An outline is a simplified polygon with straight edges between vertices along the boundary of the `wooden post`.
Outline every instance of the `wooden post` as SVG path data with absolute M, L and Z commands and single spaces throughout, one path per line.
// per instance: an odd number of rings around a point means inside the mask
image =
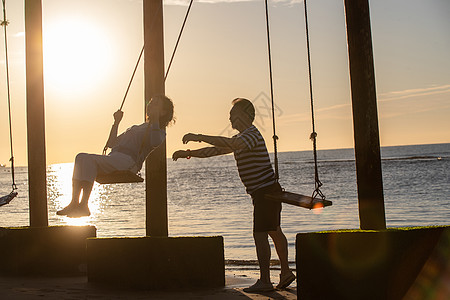
M 26 84 L 27 106 L 27 129 L 28 151 L 28 173 L 30 226 L 35 227 L 44 227 L 48 226 L 46 168 L 45 129 L 44 106 L 43 58 L 42 37 L 42 7 L 41 0 L 25 0 L 25 33 L 26 55 Z
M 345 0 L 349 61 L 352 96 L 355 150 L 359 209 L 360 225 L 361 229 L 377 230 L 386 229 L 381 163 L 376 92 L 370 20 L 369 5 L 368 0 Z
M 143 0 L 144 16 L 144 38 L 145 48 L 144 57 L 145 79 L 145 95 L 146 103 L 155 95 L 162 95 L 165 93 L 164 76 L 164 50 L 163 27 L 163 7 L 162 0 Z M 146 162 L 146 235 L 168 237 L 167 197 L 167 172 L 166 149 L 165 141 L 161 146 L 154 150 Z

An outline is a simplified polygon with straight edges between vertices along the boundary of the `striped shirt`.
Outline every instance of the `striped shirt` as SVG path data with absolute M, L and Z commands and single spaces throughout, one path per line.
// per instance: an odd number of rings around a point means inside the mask
M 240 133 L 234 136 L 234 138 L 239 138 L 243 140 L 247 146 L 245 149 L 238 150 L 234 151 L 234 155 L 237 165 L 240 178 L 246 188 L 247 193 L 250 194 L 261 188 L 272 185 L 276 182 L 274 172 L 270 160 L 264 139 L 259 130 L 253 125 Z

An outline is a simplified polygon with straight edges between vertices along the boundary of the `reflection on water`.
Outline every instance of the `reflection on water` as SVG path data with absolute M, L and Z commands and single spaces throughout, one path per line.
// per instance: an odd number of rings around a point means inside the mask
M 95 225 L 98 220 L 100 215 L 104 212 L 106 205 L 106 201 L 111 191 L 111 185 L 102 185 L 95 183 L 90 196 L 89 207 L 91 215 L 87 217 L 75 218 L 71 218 L 56 215 L 56 211 L 61 209 L 66 206 L 71 202 L 72 192 L 72 183 L 73 163 L 66 163 L 64 164 L 55 164 L 48 167 L 47 175 L 49 218 L 50 223 L 56 222 L 57 224 L 79 226 L 86 225 Z
M 54 165 L 50 165 L 47 169 L 47 192 L 49 211 L 53 212 L 61 209 L 66 206 L 71 202 L 72 186 L 71 181 L 73 169 L 73 164 L 56 164 Z M 51 223 L 54 221 L 62 225 L 70 225 L 77 226 L 90 225 L 90 221 L 91 217 L 75 218 L 69 218 L 50 213 L 49 216 Z

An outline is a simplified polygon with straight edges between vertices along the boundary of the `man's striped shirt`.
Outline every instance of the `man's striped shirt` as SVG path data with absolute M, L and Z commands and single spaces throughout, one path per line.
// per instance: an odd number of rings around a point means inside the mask
M 237 164 L 238 170 L 241 180 L 246 188 L 248 194 L 252 194 L 257 190 L 264 187 L 269 186 L 275 183 L 275 177 L 263 136 L 261 134 L 259 130 L 253 125 L 240 133 L 234 136 L 236 138 L 241 138 L 247 146 L 245 149 L 234 151 L 234 156 Z

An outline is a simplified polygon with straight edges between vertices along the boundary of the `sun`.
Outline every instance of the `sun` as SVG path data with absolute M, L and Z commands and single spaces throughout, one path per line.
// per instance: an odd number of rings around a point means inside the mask
M 104 32 L 100 26 L 93 21 L 81 20 L 66 18 L 60 18 L 43 25 L 44 78 L 46 86 L 68 93 L 73 93 L 80 90 L 85 90 L 97 85 L 107 77 L 111 72 L 111 64 L 113 47 L 108 39 L 108 35 Z

